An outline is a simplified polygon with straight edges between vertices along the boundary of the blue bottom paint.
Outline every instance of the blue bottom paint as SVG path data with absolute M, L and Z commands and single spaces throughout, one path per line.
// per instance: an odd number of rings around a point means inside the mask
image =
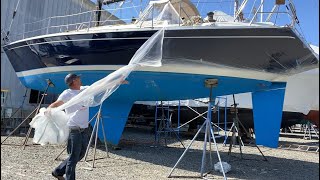
M 254 122 L 254 129 L 256 140 L 257 145 L 261 145 L 273 148 L 277 148 L 282 117 L 283 103 L 284 101 L 285 89 L 278 89 L 274 90 L 256 92 L 252 93 L 253 114 Z
M 138 101 L 172 100 L 178 100 L 200 98 L 209 96 L 209 89 L 204 86 L 205 79 L 210 78 L 214 78 L 218 79 L 218 87 L 214 88 L 214 95 L 216 96 L 241 93 L 254 91 L 269 87 L 271 83 L 266 81 L 251 79 L 227 77 L 222 76 L 202 75 L 191 74 L 173 73 L 147 72 L 132 72 L 127 79 L 131 83 L 128 85 L 123 85 L 109 98 L 114 99 L 130 99 L 133 97 Z M 20 80 L 26 87 L 43 91 L 46 87 L 46 79 L 50 79 L 56 87 L 50 87 L 47 91 L 54 93 L 60 93 L 68 87 L 64 83 L 64 78 L 69 72 L 60 72 L 58 73 L 52 73 L 36 75 L 21 77 Z M 71 73 L 81 74 L 81 78 L 84 85 L 90 85 L 96 81 L 101 79 L 108 75 L 112 71 L 75 71 Z
M 104 103 L 102 108 L 102 112 L 106 134 L 107 141 L 115 145 L 119 143 L 129 113 L 132 105 L 135 101 L 178 100 L 201 98 L 209 96 L 209 89 L 205 87 L 204 83 L 205 79 L 212 78 L 218 79 L 218 86 L 213 89 L 213 96 L 217 96 L 259 91 L 270 89 L 273 83 L 266 81 L 251 79 L 218 76 L 175 73 L 147 72 L 135 71 L 131 73 L 127 80 L 131 83 L 127 85 L 121 85 L 118 90 L 111 95 Z M 55 87 L 50 87 L 47 91 L 59 94 L 68 87 L 64 83 L 64 77 L 69 73 L 81 74 L 83 85 L 90 85 L 96 81 L 102 79 L 113 71 L 74 71 L 72 72 L 61 72 L 36 75 L 21 77 L 20 80 L 26 87 L 43 91 L 46 87 L 46 79 L 50 79 L 54 83 Z M 273 137 L 272 142 L 267 143 L 261 139 L 265 138 L 266 133 L 260 133 L 260 127 L 258 130 L 257 138 L 261 144 L 273 144 L 275 139 Z M 98 111 L 97 107 L 93 108 L 90 108 L 90 118 Z M 280 131 L 278 126 L 271 126 L 267 128 L 272 130 L 270 131 Z M 102 130 L 99 130 L 99 138 L 103 140 Z M 260 123 L 260 111 L 258 106 L 258 120 Z M 257 100 L 264 99 L 262 97 L 257 98 Z M 257 128 L 262 124 L 257 123 Z M 259 104 L 257 101 L 255 104 Z

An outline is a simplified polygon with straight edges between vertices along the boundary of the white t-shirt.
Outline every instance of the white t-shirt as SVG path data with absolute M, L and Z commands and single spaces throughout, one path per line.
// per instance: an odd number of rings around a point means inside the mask
M 70 118 L 67 124 L 70 127 L 75 127 L 86 128 L 88 127 L 89 113 L 89 108 L 81 105 L 76 104 L 64 110 L 67 112 L 65 113 L 70 115 Z M 85 89 L 90 86 L 82 86 L 81 85 L 80 90 L 77 90 L 67 89 L 62 92 L 58 98 L 58 101 L 62 101 L 65 103 Z

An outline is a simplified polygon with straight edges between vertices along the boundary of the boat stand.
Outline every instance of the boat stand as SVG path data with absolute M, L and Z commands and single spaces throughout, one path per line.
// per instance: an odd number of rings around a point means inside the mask
M 319 135 L 317 131 L 314 127 L 312 123 L 308 121 L 307 122 L 304 126 L 304 135 L 303 139 L 308 139 L 308 136 L 310 141 L 312 138 L 312 136 L 314 133 L 319 140 Z
M 109 158 L 108 146 L 107 145 L 105 132 L 103 126 L 104 128 L 103 120 L 101 114 L 101 108 L 102 104 L 101 104 L 98 111 L 91 119 L 88 123 L 90 124 L 93 119 L 96 118 L 96 121 L 93 128 L 89 142 L 85 153 L 84 162 L 88 163 L 92 168 L 96 168 L 95 167 L 96 154 L 97 140 L 99 129 L 99 124 L 101 124 L 102 128 L 103 135 L 104 139 L 105 149 L 106 147 L 107 157 Z M 88 156 L 89 149 L 91 145 L 93 138 L 94 134 L 95 135 L 95 139 L 93 159 L 92 165 L 89 164 L 87 160 L 87 156 Z M 59 160 L 58 159 L 61 155 L 67 148 L 67 144 L 64 148 L 58 155 L 55 159 L 55 160 Z
M 155 139 L 156 143 L 160 144 L 160 134 L 163 133 L 164 133 L 164 139 L 165 145 L 167 148 L 167 143 L 168 133 L 174 133 L 177 139 L 183 147 L 184 149 L 185 147 L 182 141 L 176 131 L 176 130 L 173 129 L 171 125 L 171 119 L 172 115 L 173 114 L 169 115 L 169 104 L 168 107 L 166 107 L 168 111 L 168 118 L 165 117 L 163 102 L 161 100 L 161 119 L 158 119 L 157 117 L 158 112 L 157 109 L 159 108 L 156 103 L 155 128 Z M 159 127 L 158 125 L 158 121 L 160 121 L 159 123 Z
M 58 155 L 54 160 L 58 160 L 58 159 L 61 155 L 67 148 L 67 143 L 64 148 Z M 97 112 L 91 119 L 88 123 L 89 125 L 93 119 L 99 114 Z
M 242 154 L 242 146 L 244 146 L 243 142 L 240 136 L 238 135 L 242 132 L 240 132 L 240 128 L 239 124 L 242 127 L 246 134 L 250 134 L 249 133 L 241 122 L 238 117 L 238 112 L 237 105 L 239 105 L 235 103 L 235 98 L 233 93 L 233 97 L 234 105 L 233 103 L 234 108 L 235 118 L 233 118 L 233 123 L 231 128 L 229 132 L 232 131 L 232 136 L 230 141 L 228 155 L 232 154 L 231 153 L 232 147 L 235 143 L 236 141 L 236 139 L 238 139 L 240 152 L 241 159 L 243 159 Z M 251 140 L 250 144 L 252 141 L 254 145 L 259 151 L 263 157 L 265 162 L 266 161 L 268 160 L 266 158 L 260 149 L 257 145 L 255 141 L 255 139 L 250 136 L 249 136 Z M 224 144 L 226 144 L 226 140 L 225 139 Z
M 210 88 L 210 98 L 208 106 L 208 111 L 207 118 L 203 124 L 201 126 L 193 138 L 190 143 L 184 151 L 183 153 L 174 166 L 168 176 L 168 178 L 172 177 L 172 174 L 174 170 L 180 162 L 187 152 L 192 144 L 199 134 L 201 130 L 205 127 L 205 135 L 204 140 L 203 151 L 201 167 L 200 176 L 204 178 L 204 171 L 206 159 L 207 147 L 207 141 L 209 144 L 209 153 L 211 169 L 213 169 L 212 159 L 211 140 L 212 138 L 214 143 L 215 148 L 220 164 L 224 178 L 225 179 L 227 179 L 225 173 L 221 160 L 217 145 L 211 124 L 211 112 L 213 100 L 212 97 L 212 88 L 217 86 L 218 82 L 217 79 L 208 79 L 206 80 L 205 81 L 205 86 L 209 88 Z
M 37 115 L 41 107 L 42 101 L 43 103 L 44 97 L 45 97 L 49 87 L 54 87 L 54 85 L 50 79 L 46 79 L 47 85 L 45 90 L 43 94 L 42 95 L 41 99 L 37 106 L 23 121 L 9 134 L 7 136 L 1 143 L 1 145 L 13 134 L 14 134 L 15 131 L 19 129 L 22 124 L 24 124 L 24 122 L 28 120 L 31 115 L 35 112 L 35 115 Z M 23 150 L 24 150 L 26 145 L 27 145 L 28 140 L 31 133 L 32 127 L 30 126 L 27 133 L 24 141 L 22 145 L 23 146 Z M 10 144 L 5 144 L 8 145 L 12 145 Z
M 198 115 L 199 116 L 197 116 L 191 120 L 187 122 L 180 126 L 181 127 L 187 124 L 188 123 L 193 122 L 191 121 L 198 119 L 196 118 L 201 117 L 205 119 L 206 121 L 206 119 L 203 115 L 206 113 L 208 113 L 208 110 L 202 113 L 200 113 L 195 110 L 189 106 L 185 106 L 187 107 L 191 110 Z M 219 121 L 220 117 L 219 116 L 219 111 L 218 113 L 218 125 L 212 122 L 210 123 L 218 129 L 218 133 L 220 131 L 224 131 L 225 133 L 225 140 L 227 135 L 226 130 L 226 107 L 225 109 L 225 122 L 224 120 L 225 125 L 225 129 L 223 129 L 219 126 L 220 122 Z M 217 109 L 219 110 L 219 102 L 210 109 L 216 111 L 217 111 Z M 217 97 L 220 98 L 222 97 Z M 222 136 L 217 136 L 220 137 Z M 219 133 L 218 135 L 220 135 Z
M 200 113 L 195 110 L 189 106 L 185 106 L 197 114 L 198 115 L 185 123 L 177 127 L 177 129 L 179 129 L 190 123 L 200 117 L 204 118 L 206 121 L 207 117 L 206 119 L 203 115 L 209 112 L 208 111 L 208 110 L 202 113 Z M 225 129 L 220 128 L 218 125 L 212 122 L 211 123 L 211 124 L 221 131 L 224 131 L 225 133 L 226 134 L 226 126 Z M 215 105 L 211 107 L 211 112 L 212 110 L 216 111 L 216 110 L 218 106 L 219 105 Z M 225 119 L 225 127 L 226 125 L 226 117 Z M 226 139 L 226 135 L 225 136 Z
M 102 103 L 99 108 L 99 109 L 97 113 L 90 121 L 96 116 L 96 120 L 91 135 L 87 148 L 84 159 L 84 162 L 88 163 L 87 158 L 90 146 L 92 142 L 94 134 L 95 134 L 95 140 L 94 147 L 93 151 L 94 151 L 92 163 L 92 168 L 95 168 L 96 153 L 96 149 L 97 145 L 98 135 L 100 124 L 101 122 L 101 125 L 104 141 L 105 146 L 107 154 L 108 159 L 109 158 L 108 145 L 107 147 L 106 136 L 105 131 L 103 127 L 104 127 L 103 120 L 101 113 L 101 108 L 103 103 Z

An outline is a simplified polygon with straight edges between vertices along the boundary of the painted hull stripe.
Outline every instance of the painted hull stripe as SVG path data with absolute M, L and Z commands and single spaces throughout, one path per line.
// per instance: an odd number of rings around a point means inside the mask
M 263 72 L 235 68 L 231 68 L 211 67 L 204 66 L 196 67 L 193 65 L 169 64 L 171 65 L 164 65 L 160 68 L 142 67 L 136 70 L 142 72 L 165 73 L 177 73 L 197 75 L 210 75 L 217 76 L 234 77 L 252 79 L 260 80 L 273 81 L 285 82 L 288 77 L 289 76 Z M 16 73 L 19 78 L 28 76 L 45 74 L 50 73 L 68 72 L 75 71 L 114 71 L 124 66 L 120 65 L 84 65 L 80 66 L 76 66 L 56 67 L 50 67 L 31 70 L 19 72 Z

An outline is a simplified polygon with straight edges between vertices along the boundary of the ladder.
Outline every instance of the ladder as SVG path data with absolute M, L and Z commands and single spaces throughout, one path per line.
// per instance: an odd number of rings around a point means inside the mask
M 11 117 L 12 115 L 12 108 L 8 108 L 7 106 L 7 102 L 8 96 L 10 92 L 8 89 L 1 89 L 1 131 L 3 130 L 5 131 L 7 127 L 7 123 L 6 118 Z
M 225 141 L 227 138 L 227 96 L 223 97 L 218 97 L 220 96 L 216 97 L 217 101 L 217 103 L 215 109 L 217 112 L 217 124 L 212 123 L 213 127 L 213 129 L 217 131 L 217 136 L 215 136 L 216 138 L 223 137 Z M 223 122 L 220 122 L 220 117 L 222 109 L 224 112 L 224 117 Z M 222 135 L 221 136 L 220 131 L 223 131 L 224 133 L 224 135 Z M 220 125 L 224 125 L 224 128 L 221 128 Z
M 169 134 L 171 137 L 171 133 L 175 133 L 174 134 L 183 147 L 185 148 L 185 147 L 180 138 L 178 133 L 176 132 L 179 132 L 179 129 L 175 128 L 174 130 L 172 127 L 172 117 L 173 113 L 170 113 L 171 109 L 170 111 L 169 100 L 165 106 L 163 102 L 161 100 L 159 105 L 157 100 L 156 102 L 155 117 L 155 142 L 159 144 L 160 140 L 161 133 L 164 133 L 164 138 L 165 146 L 167 146 L 167 139 Z M 158 109 L 160 109 L 160 119 L 159 116 Z M 179 108 L 178 108 L 180 111 L 180 100 L 179 103 Z M 178 117 L 178 123 L 179 125 L 179 121 L 180 117 Z M 180 116 L 180 114 L 177 115 Z
M 308 121 L 304 124 L 303 125 L 304 131 L 304 135 L 303 139 L 308 139 L 308 137 L 310 141 L 311 140 L 313 135 L 315 134 L 318 139 L 319 139 L 319 135 L 317 129 L 313 127 L 315 126 L 309 121 Z
M 6 116 L 6 105 L 7 105 L 6 103 L 8 95 L 10 91 L 6 89 L 1 89 L 1 120 L 3 120 Z
M 164 105 L 163 101 L 160 101 L 160 104 L 157 100 L 156 102 L 155 113 L 155 141 L 159 143 L 161 133 L 164 133 L 165 137 L 165 145 L 167 144 L 166 140 L 169 132 L 169 127 L 171 127 L 171 120 L 172 114 L 170 115 L 169 101 L 168 103 L 167 101 L 167 105 Z
M 1 107 L 4 107 L 6 104 L 6 102 L 8 94 L 10 91 L 6 89 L 1 89 Z

